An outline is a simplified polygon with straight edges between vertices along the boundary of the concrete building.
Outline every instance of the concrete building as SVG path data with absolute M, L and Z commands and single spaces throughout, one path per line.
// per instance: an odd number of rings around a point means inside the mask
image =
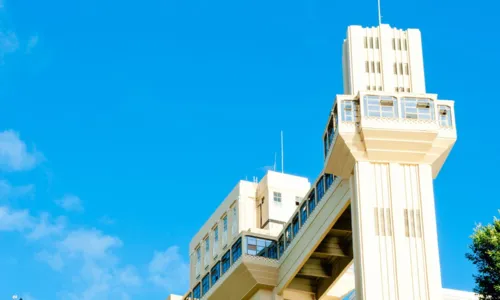
M 416 29 L 400 30 L 383 25 L 375 28 L 349 27 L 343 49 L 344 95 L 337 95 L 328 116 L 323 137 L 325 161 L 322 172 L 312 184 L 305 178 L 270 171 L 259 183 L 242 181 L 237 185 L 195 236 L 190 245 L 190 288 L 182 298 L 187 300 L 200 299 L 220 300 L 261 299 L 291 300 L 316 299 L 401 300 L 478 299 L 471 293 L 442 289 L 436 223 L 433 183 L 456 140 L 456 125 L 453 101 L 439 99 L 437 95 L 426 93 L 420 32 Z

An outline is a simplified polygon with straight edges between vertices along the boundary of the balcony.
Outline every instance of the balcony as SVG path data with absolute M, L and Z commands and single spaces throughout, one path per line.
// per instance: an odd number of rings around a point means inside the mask
M 396 96 L 378 92 L 361 93 L 357 96 L 343 95 L 337 96 L 335 103 L 327 124 L 324 135 L 325 168 L 326 172 L 345 178 L 350 176 L 355 161 L 377 161 L 416 164 L 417 163 L 427 163 L 433 165 L 434 175 L 436 176 L 455 141 L 456 136 L 453 101 L 437 100 L 437 96 L 433 94 L 416 95 L 408 93 L 400 93 Z

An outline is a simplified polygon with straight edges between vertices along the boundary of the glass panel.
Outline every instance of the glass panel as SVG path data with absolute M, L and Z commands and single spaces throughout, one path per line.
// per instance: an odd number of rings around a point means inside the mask
M 207 274 L 202 280 L 202 296 L 203 296 L 209 291 L 210 287 L 210 281 L 209 274 Z
M 193 300 L 199 300 L 201 297 L 201 287 L 199 283 L 193 290 Z
M 189 293 L 186 298 L 183 299 L 186 300 L 192 300 L 193 298 L 192 297 L 192 293 Z
M 397 118 L 398 116 L 398 110 L 397 101 L 396 97 L 388 96 L 380 96 L 368 95 L 364 97 L 364 107 L 365 115 L 369 117 L 376 117 Z
M 246 239 L 246 243 L 247 254 L 256 256 L 260 256 L 270 258 L 277 259 L 277 244 L 275 241 L 262 238 L 247 236 Z
M 407 97 L 403 97 L 401 100 L 401 117 L 409 119 L 431 120 L 435 120 L 434 109 L 434 103 L 432 99 L 422 98 Z
M 326 190 L 328 190 L 330 188 L 334 181 L 334 175 L 332 174 L 325 174 L 325 176 Z
M 315 198 L 315 190 L 313 190 L 310 195 L 308 199 L 309 210 L 309 214 L 311 214 L 314 210 L 316 205 Z
M 234 262 L 238 260 L 241 256 L 242 252 L 241 245 L 241 238 L 239 238 L 233 245 L 231 249 L 232 253 L 232 262 L 234 265 Z
M 219 280 L 220 276 L 220 262 L 217 262 L 211 270 L 211 284 L 212 286 Z
M 344 100 L 341 102 L 342 114 L 342 120 L 348 122 L 353 122 L 357 121 L 358 111 L 358 106 L 359 106 L 355 100 Z
M 445 127 L 452 127 L 452 120 L 451 111 L 451 107 L 443 105 L 439 105 L 438 107 L 439 113 L 439 120 L 440 126 Z
M 229 269 L 231 265 L 230 255 L 230 251 L 227 251 L 221 258 L 222 270 L 222 274 L 226 273 Z
M 285 249 L 284 236 L 285 235 L 281 235 L 278 242 L 279 250 L 279 256 L 280 258 L 283 254 Z
M 324 182 L 324 178 L 325 177 L 321 176 L 319 181 L 318 182 L 316 186 L 317 196 L 317 202 L 320 202 L 325 193 Z
M 293 236 L 294 237 L 298 234 L 300 227 L 299 220 L 299 216 L 297 213 L 294 217 L 292 222 Z
M 293 238 L 291 232 L 291 225 L 288 225 L 287 229 L 286 227 L 285 236 L 285 240 L 286 238 L 285 245 L 285 250 L 290 245 L 291 241 Z
M 301 215 L 301 225 L 302 225 L 306 222 L 308 217 L 307 208 L 307 201 L 304 201 L 304 202 L 301 207 L 300 211 Z

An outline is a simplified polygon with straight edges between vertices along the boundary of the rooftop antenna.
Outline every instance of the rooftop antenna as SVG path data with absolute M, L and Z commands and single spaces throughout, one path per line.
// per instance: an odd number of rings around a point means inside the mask
M 274 160 L 273 170 L 276 171 L 276 157 L 277 155 L 275 151 Z
M 381 14 L 381 0 L 378 0 L 378 17 L 379 27 L 381 24 L 382 17 Z
M 284 154 L 283 137 L 283 131 L 281 131 L 281 170 L 283 174 L 284 172 Z

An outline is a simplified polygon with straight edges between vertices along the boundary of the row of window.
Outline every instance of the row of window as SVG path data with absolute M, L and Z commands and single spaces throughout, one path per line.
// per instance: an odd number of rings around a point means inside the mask
M 364 40 L 364 48 L 367 49 L 379 49 L 380 47 L 379 37 L 366 37 L 365 35 Z M 392 46 L 393 50 L 408 50 L 408 43 L 407 39 L 396 38 L 392 38 Z
M 399 75 L 409 75 L 409 64 L 407 63 L 394 63 L 393 67 L 394 73 L 394 74 Z
M 398 107 L 398 98 L 391 96 L 366 95 L 363 99 L 364 103 L 364 114 L 369 117 L 396 118 L 414 119 L 423 120 L 432 120 L 436 119 L 435 107 L 433 99 L 410 97 L 403 97 L 399 98 L 400 104 Z M 343 121 L 348 122 L 357 122 L 359 114 L 359 100 L 343 100 L 340 104 L 340 116 Z M 332 118 L 330 118 L 324 137 L 324 152 L 325 158 L 334 142 L 333 138 L 338 126 L 337 105 L 334 109 Z M 444 105 L 437 105 L 438 115 L 437 119 L 441 127 L 453 127 L 451 111 L 451 107 Z M 399 91 L 405 91 L 401 87 Z M 408 93 L 411 90 L 407 89 Z
M 365 61 L 365 72 L 368 73 L 381 73 L 381 63 L 380 61 L 374 62 L 376 61 Z
M 195 249 L 196 257 L 196 276 L 199 276 L 201 271 L 202 247 L 204 248 L 204 264 L 206 268 L 210 263 L 210 250 L 211 236 L 213 241 L 212 250 L 212 256 L 215 257 L 219 254 L 219 246 L 220 242 L 219 237 L 219 223 L 223 224 L 222 225 L 222 245 L 225 246 L 228 241 L 228 216 L 226 213 L 217 224 L 212 228 L 211 233 L 206 236 L 203 240 L 202 245 L 200 245 Z M 232 214 L 232 236 L 235 236 L 237 233 L 237 209 L 236 205 L 233 205 L 230 210 Z
M 374 223 L 375 235 L 380 236 L 393 236 L 392 227 L 392 216 L 390 208 L 380 208 L 376 207 L 374 210 Z M 404 209 L 405 235 L 407 237 L 422 237 L 422 226 L 421 213 L 419 209 Z
M 292 217 L 291 222 L 286 225 L 283 233 L 278 237 L 278 259 L 282 256 L 292 241 L 298 234 L 300 230 L 307 220 L 309 216 L 315 209 L 326 193 L 333 184 L 336 177 L 332 174 L 322 174 L 315 186 L 302 203 L 298 212 Z
M 277 242 L 273 240 L 266 239 L 250 236 L 246 236 L 243 238 L 239 238 L 231 247 L 231 248 L 222 255 L 221 259 L 215 263 L 209 271 L 202 278 L 201 282 L 198 283 L 184 300 L 198 300 L 205 296 L 212 286 L 216 284 L 223 274 L 225 274 L 230 268 L 242 255 L 242 241 L 244 241 L 246 246 L 245 248 L 248 255 L 265 257 L 273 259 L 277 259 L 278 255 Z

